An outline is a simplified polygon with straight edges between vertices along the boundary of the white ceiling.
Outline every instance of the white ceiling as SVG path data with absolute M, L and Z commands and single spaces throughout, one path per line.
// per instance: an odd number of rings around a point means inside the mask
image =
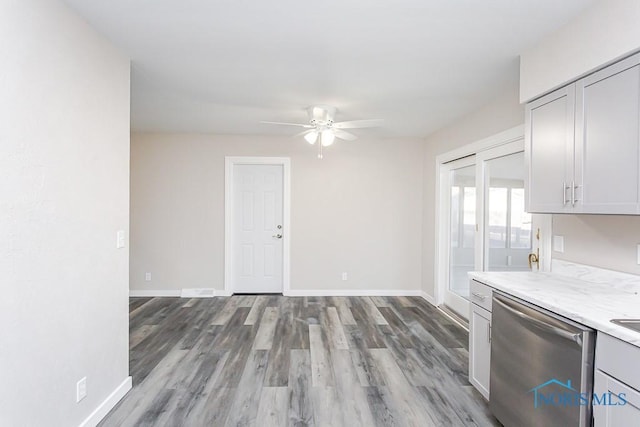
M 383 128 L 358 130 L 357 134 L 421 137 L 488 102 L 497 94 L 518 85 L 518 55 L 542 37 L 560 27 L 594 1 L 589 0 L 327 0 L 316 2 L 295 0 L 65 0 L 132 58 L 132 125 L 135 130 L 201 132 L 225 134 L 292 134 L 298 129 L 260 124 L 260 120 L 307 122 L 305 108 L 313 104 L 329 104 L 338 107 L 337 121 L 382 117 L 385 121 Z

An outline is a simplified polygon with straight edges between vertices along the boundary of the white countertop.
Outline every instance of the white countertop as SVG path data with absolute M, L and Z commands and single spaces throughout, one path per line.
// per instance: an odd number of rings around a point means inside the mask
M 635 318 L 640 319 L 640 288 L 633 286 L 618 286 L 619 282 L 603 283 L 596 283 L 558 274 L 537 272 L 470 272 L 469 277 L 510 295 L 514 296 L 555 313 L 640 347 L 640 333 L 610 322 L 611 319 L 624 318 Z

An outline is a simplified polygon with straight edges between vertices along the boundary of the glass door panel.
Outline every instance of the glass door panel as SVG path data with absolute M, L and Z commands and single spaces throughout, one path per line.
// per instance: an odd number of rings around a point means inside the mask
M 524 211 L 524 152 L 517 152 L 484 161 L 485 180 L 485 222 L 484 267 L 485 271 L 513 271 L 528 270 L 528 255 L 532 250 L 532 215 Z
M 446 288 L 444 299 L 446 305 L 465 317 L 468 310 L 469 286 L 468 272 L 475 270 L 476 232 L 477 217 L 476 180 L 475 158 L 464 158 L 446 165 L 446 171 L 443 177 L 446 181 L 446 186 L 443 201 L 447 206 L 447 221 L 448 227 L 447 238 L 448 242 L 446 276 Z
M 474 270 L 474 259 L 476 216 L 476 194 L 475 165 L 452 170 L 450 180 L 451 186 L 450 213 L 451 235 L 449 265 L 449 289 L 454 293 L 467 299 L 469 295 L 469 281 L 467 273 Z

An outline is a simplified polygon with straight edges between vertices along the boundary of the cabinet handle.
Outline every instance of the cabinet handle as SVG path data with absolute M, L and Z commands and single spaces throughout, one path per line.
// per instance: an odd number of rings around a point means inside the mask
M 576 194 L 577 194 L 576 191 L 580 186 L 579 185 L 575 185 L 575 182 L 573 182 L 572 185 L 572 205 L 575 206 L 575 204 L 579 201 Z
M 486 298 L 486 296 L 478 293 L 476 292 L 472 292 L 472 295 L 477 298 L 481 300 L 482 301 L 484 301 Z
M 571 188 L 565 184 L 567 183 L 565 182 L 563 182 L 563 205 L 566 205 L 569 201 L 567 198 L 567 189 Z
M 487 329 L 487 339 L 488 343 L 491 343 L 491 325 L 490 323 Z

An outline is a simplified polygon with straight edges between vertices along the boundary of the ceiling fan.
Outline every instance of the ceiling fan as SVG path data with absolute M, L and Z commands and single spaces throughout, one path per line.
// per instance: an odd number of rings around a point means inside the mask
M 357 140 L 357 136 L 342 129 L 349 129 L 373 127 L 380 126 L 384 120 L 378 119 L 372 119 L 337 122 L 333 121 L 337 110 L 333 107 L 325 105 L 316 105 L 308 108 L 309 124 L 263 121 L 259 123 L 279 125 L 303 127 L 305 130 L 293 136 L 296 137 L 303 136 L 306 141 L 313 145 L 319 142 L 318 147 L 318 158 L 323 159 L 322 149 L 333 144 L 337 138 L 349 141 Z

